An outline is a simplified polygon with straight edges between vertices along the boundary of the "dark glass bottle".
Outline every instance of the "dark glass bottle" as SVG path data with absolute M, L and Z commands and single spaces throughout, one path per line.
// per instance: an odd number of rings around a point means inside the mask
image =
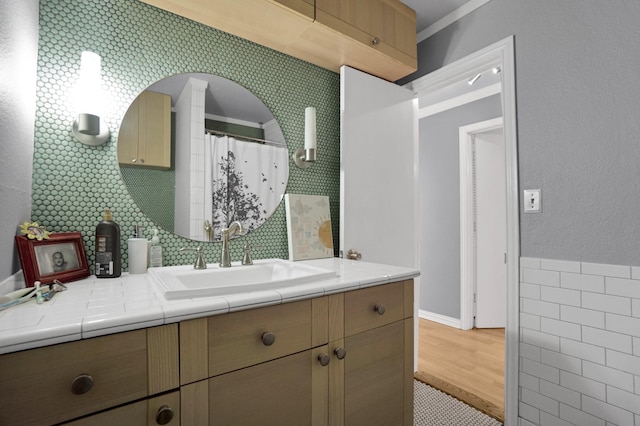
M 113 217 L 110 209 L 106 209 L 103 215 L 103 220 L 97 224 L 95 235 L 95 274 L 97 278 L 114 278 L 121 276 L 121 267 L 120 228 L 118 224 L 113 221 Z

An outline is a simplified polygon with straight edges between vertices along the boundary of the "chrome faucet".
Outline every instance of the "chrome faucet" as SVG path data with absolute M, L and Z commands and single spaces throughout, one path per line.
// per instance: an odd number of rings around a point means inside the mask
M 243 233 L 243 228 L 240 222 L 235 221 L 230 224 L 229 228 L 224 228 L 221 230 L 222 238 L 222 246 L 221 259 L 219 265 L 221 267 L 231 267 L 231 261 L 229 247 L 229 242 L 230 236 L 237 235 Z
M 204 260 L 203 251 L 203 247 L 198 245 L 195 249 L 191 248 L 180 248 L 179 251 L 196 251 L 196 259 L 194 265 L 194 269 L 206 269 L 207 267 L 206 263 Z

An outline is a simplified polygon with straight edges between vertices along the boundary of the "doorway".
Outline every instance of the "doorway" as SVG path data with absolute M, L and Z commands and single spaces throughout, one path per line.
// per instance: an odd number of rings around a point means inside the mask
M 505 150 L 503 119 L 499 118 L 474 123 L 459 128 L 460 192 L 461 271 L 460 275 L 461 295 L 461 314 L 460 329 L 467 330 L 474 328 L 506 328 L 507 285 L 506 244 L 507 237 L 506 202 Z
M 432 94 L 454 84 L 461 83 L 465 84 L 479 74 L 494 69 L 500 72 L 501 80 L 499 84 L 486 87 L 475 92 L 481 98 L 487 98 L 487 92 L 499 93 L 500 101 L 502 107 L 505 154 L 504 170 L 506 179 L 506 267 L 507 279 L 506 302 L 505 355 L 504 377 L 505 425 L 518 424 L 518 392 L 519 292 L 519 218 L 515 97 L 515 78 L 513 37 L 509 37 L 418 79 L 407 85 L 414 90 L 420 101 L 422 96 Z M 460 305 L 461 295 L 458 295 L 456 318 L 458 328 L 460 328 Z M 447 97 L 439 102 L 444 105 L 460 100 L 455 97 Z M 430 275 L 421 262 L 422 276 Z M 423 113 L 421 103 L 418 118 Z

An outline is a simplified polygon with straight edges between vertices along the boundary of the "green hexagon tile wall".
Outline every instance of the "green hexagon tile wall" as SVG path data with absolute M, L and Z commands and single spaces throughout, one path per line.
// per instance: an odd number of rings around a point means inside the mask
M 339 230 L 339 75 L 308 63 L 223 32 L 177 16 L 134 0 L 40 0 L 40 29 L 32 195 L 33 199 L 32 217 L 53 232 L 79 231 L 83 234 L 89 265 L 94 261 L 94 231 L 105 207 L 111 208 L 122 230 L 122 248 L 126 247 L 126 241 L 135 224 L 142 224 L 147 231 L 154 226 L 133 202 L 122 180 L 116 158 L 116 142 L 120 121 L 133 99 L 150 84 L 169 75 L 186 72 L 208 72 L 234 80 L 254 93 L 269 107 L 280 124 L 291 152 L 304 144 L 304 107 L 317 107 L 318 161 L 311 169 L 301 170 L 291 165 L 287 192 L 330 196 L 334 242 Z M 70 95 L 79 73 L 80 55 L 83 50 L 90 50 L 102 55 L 103 86 L 108 98 L 105 117 L 111 130 L 111 141 L 100 147 L 84 146 L 75 139 L 71 131 L 74 115 Z M 240 259 L 245 240 L 260 247 L 253 255 L 257 258 L 288 258 L 284 201 L 262 227 L 232 244 L 232 259 Z M 165 265 L 189 264 L 194 256 L 178 252 L 179 247 L 194 247 L 197 243 L 160 230 Z M 220 243 L 204 243 L 207 262 L 215 262 L 220 251 Z M 123 250 L 123 270 L 127 269 L 127 254 Z

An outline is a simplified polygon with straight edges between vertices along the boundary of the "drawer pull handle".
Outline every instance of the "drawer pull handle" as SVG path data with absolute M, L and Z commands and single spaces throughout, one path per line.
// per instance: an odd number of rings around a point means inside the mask
M 275 341 L 275 334 L 274 336 L 273 332 L 264 332 L 261 337 L 262 341 L 265 346 L 271 346 Z
M 330 360 L 330 356 L 327 354 L 321 354 L 319 355 L 318 356 L 318 360 L 322 366 L 326 366 L 329 364 Z
M 343 348 L 339 347 L 334 350 L 334 354 L 335 354 L 337 358 L 341 360 L 345 358 L 346 354 L 346 350 Z
M 385 309 L 384 305 L 376 305 L 375 304 L 374 311 L 378 313 L 378 315 L 383 315 L 385 313 Z
M 160 425 L 165 425 L 171 422 L 174 416 L 174 412 L 172 408 L 167 405 L 162 405 L 159 409 L 156 415 L 156 423 Z
M 374 45 L 375 46 L 380 44 L 380 39 L 378 37 L 374 37 L 371 42 L 373 46 Z
M 84 394 L 88 392 L 93 388 L 94 381 L 91 375 L 85 374 L 81 374 L 75 378 L 72 382 L 71 387 L 71 392 L 76 395 L 80 395 Z

